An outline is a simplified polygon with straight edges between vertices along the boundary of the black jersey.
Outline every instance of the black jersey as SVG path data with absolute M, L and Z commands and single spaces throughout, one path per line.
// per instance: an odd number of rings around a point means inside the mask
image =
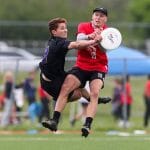
M 68 40 L 64 38 L 54 37 L 53 37 L 49 40 L 47 48 L 45 50 L 43 58 L 39 65 L 42 73 L 44 73 L 44 74 L 48 79 L 52 80 L 56 78 L 58 76 L 64 75 L 65 73 L 64 69 L 65 61 L 65 57 L 67 53 L 68 49 L 68 45 L 69 45 L 71 41 Z

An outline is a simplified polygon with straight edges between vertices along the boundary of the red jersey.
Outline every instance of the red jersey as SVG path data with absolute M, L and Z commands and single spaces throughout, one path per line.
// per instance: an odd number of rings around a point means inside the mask
M 144 94 L 146 96 L 150 98 L 150 80 L 148 80 L 145 85 Z
M 131 104 L 133 100 L 132 98 L 131 91 L 131 87 L 130 83 L 126 83 L 125 88 L 126 88 L 125 92 L 127 93 L 124 93 L 124 90 L 121 97 L 121 102 L 122 104 L 126 103 L 127 104 Z
M 38 89 L 38 92 L 39 96 L 41 99 L 47 97 L 48 93 L 47 95 L 46 91 L 44 91 L 41 87 L 41 85 Z
M 102 50 L 100 48 L 98 45 L 93 45 L 95 46 L 89 46 L 88 48 L 80 50 L 80 49 L 78 50 L 76 63 L 75 66 L 78 67 L 83 70 L 92 71 L 96 71 L 105 72 L 105 74 L 108 70 L 108 62 L 106 53 Z M 93 33 L 94 31 L 94 29 L 91 22 L 86 22 L 84 23 L 80 23 L 78 27 L 78 34 L 81 33 L 83 33 L 87 35 Z M 106 25 L 102 28 L 104 29 L 107 28 Z

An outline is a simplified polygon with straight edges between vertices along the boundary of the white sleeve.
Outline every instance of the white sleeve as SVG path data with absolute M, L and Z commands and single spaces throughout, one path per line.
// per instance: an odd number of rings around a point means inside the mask
M 77 41 L 82 40 L 88 40 L 88 35 L 87 35 L 83 33 L 79 33 L 77 36 Z

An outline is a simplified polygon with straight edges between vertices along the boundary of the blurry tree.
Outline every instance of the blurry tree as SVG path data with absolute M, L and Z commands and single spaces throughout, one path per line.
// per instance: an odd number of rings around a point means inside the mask
M 42 0 L 44 1 L 38 0 L 11 0 L 13 1 L 7 0 L 0 0 L 0 19 L 3 20 L 47 20 L 50 18 L 56 17 L 56 16 L 60 17 L 64 17 L 70 20 L 75 22 L 85 20 L 89 20 L 91 17 L 91 13 L 93 9 L 93 8 L 101 6 L 106 7 L 107 7 L 110 12 L 111 12 L 110 16 L 110 20 L 123 20 L 125 17 L 125 13 L 120 13 L 125 11 L 127 7 L 128 1 L 128 0 L 125 1 L 121 0 L 60 0 L 54 0 L 56 1 L 50 0 Z
M 130 11 L 130 13 L 132 13 L 131 17 L 132 21 L 139 22 L 149 22 L 150 24 L 150 0 L 133 0 L 131 1 L 130 1 L 129 5 Z
M 150 0 L 133 0 L 129 2 L 130 6 L 129 4 L 130 7 L 129 8 L 129 13 L 133 15 L 130 15 L 129 19 L 133 22 L 137 23 L 141 23 L 141 28 L 139 28 L 138 31 L 136 27 L 132 29 L 135 30 L 136 30 L 136 32 L 135 36 L 138 36 L 140 38 L 150 38 L 150 24 L 149 26 L 150 22 Z
M 38 21 L 30 26 L 26 26 L 22 24 L 19 26 L 12 26 L 8 23 L 4 25 L 0 24 L 0 38 L 3 39 L 9 38 L 7 39 L 32 39 L 36 40 L 39 39 L 46 40 L 48 35 L 47 32 L 47 23 L 49 19 L 56 17 L 64 17 L 68 20 L 69 28 L 69 36 L 73 39 L 75 36 L 77 23 L 81 21 L 87 21 L 91 20 L 92 10 L 96 7 L 100 7 L 100 6 L 108 8 L 108 17 L 109 15 L 108 25 L 115 26 L 120 29 L 123 35 L 123 40 L 127 46 L 129 42 L 134 43 L 133 40 L 137 38 L 143 39 L 147 38 L 150 34 L 150 29 L 146 23 L 150 23 L 150 0 L 42 0 L 44 1 L 38 0 L 0 0 L 0 22 L 5 20 L 9 21 Z M 136 23 L 143 23 L 145 26 L 145 28 L 143 27 L 136 26 Z M 46 21 L 41 25 L 39 21 Z M 139 43 L 139 41 L 136 42 Z M 36 31 L 41 31 L 39 32 Z
M 113 0 L 113 4 L 111 0 L 58 0 L 42 0 L 44 1 L 38 0 L 11 0 L 13 1 L 7 0 L 0 0 L 0 20 L 14 21 L 46 21 L 46 22 L 50 19 L 56 17 L 64 17 L 68 20 L 70 27 L 69 25 L 69 29 L 71 32 L 71 37 L 75 37 L 76 30 L 76 26 L 78 22 L 83 21 L 87 21 L 91 20 L 91 15 L 93 8 L 103 6 L 103 7 L 107 7 L 110 13 L 109 14 L 109 21 L 118 21 L 123 20 L 124 16 L 124 13 L 120 13 L 120 10 L 123 11 L 126 9 L 127 3 L 128 0 L 126 0 L 126 2 L 119 0 Z M 14 38 L 15 36 L 20 39 L 25 38 L 23 39 L 34 38 L 39 39 L 46 35 L 47 31 L 45 27 L 46 27 L 47 24 L 45 22 L 45 26 L 40 27 L 39 22 L 36 25 L 28 26 L 28 29 L 25 29 L 24 25 L 18 26 L 9 26 L 9 21 L 6 26 L 1 26 L 1 29 L 4 29 L 0 32 L 1 34 L 1 38 Z M 38 30 L 41 34 L 37 33 L 35 28 L 38 28 Z M 23 34 L 20 34 L 20 30 L 21 32 Z M 30 34 L 31 32 L 32 30 L 32 35 Z M 7 35 L 6 33 L 7 30 Z M 37 36 L 40 35 L 39 37 Z

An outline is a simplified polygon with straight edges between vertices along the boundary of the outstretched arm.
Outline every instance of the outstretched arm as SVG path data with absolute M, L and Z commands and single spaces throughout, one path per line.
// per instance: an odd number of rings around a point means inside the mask
M 68 49 L 79 49 L 90 46 L 91 45 L 96 43 L 98 41 L 96 40 L 79 40 L 81 41 L 76 41 L 70 42 L 69 47 L 68 45 Z
M 88 40 L 80 40 L 74 41 L 69 44 L 68 49 L 81 49 L 92 45 L 100 42 L 102 39 L 101 35 L 99 33 L 95 33 L 95 35 L 94 39 Z

